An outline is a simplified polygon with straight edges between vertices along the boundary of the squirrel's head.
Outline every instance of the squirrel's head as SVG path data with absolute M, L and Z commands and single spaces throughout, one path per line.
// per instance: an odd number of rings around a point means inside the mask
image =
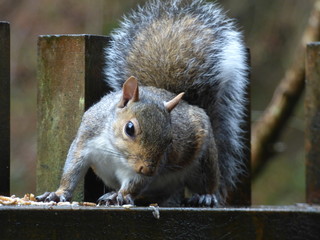
M 117 120 L 114 124 L 115 141 L 114 144 L 126 157 L 129 164 L 137 173 L 148 176 L 154 175 L 157 171 L 160 161 L 163 157 L 167 149 L 170 145 L 172 141 L 172 133 L 170 116 L 170 112 L 177 106 L 183 95 L 183 93 L 179 94 L 171 100 L 167 102 L 156 100 L 152 98 L 152 94 L 142 94 L 142 97 L 139 93 L 138 80 L 134 77 L 130 77 L 123 85 L 121 100 L 117 106 Z

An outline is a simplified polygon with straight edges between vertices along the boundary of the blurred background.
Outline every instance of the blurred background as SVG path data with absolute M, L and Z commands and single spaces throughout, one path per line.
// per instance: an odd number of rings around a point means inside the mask
M 53 34 L 107 34 L 116 27 L 122 15 L 145 1 L 130 0 L 0 0 L 0 21 L 9 21 L 11 25 L 11 193 L 20 196 L 30 192 L 35 193 L 36 140 L 37 86 L 37 41 L 38 35 Z M 251 51 L 251 90 L 252 122 L 256 121 L 262 113 L 271 99 L 275 88 L 292 61 L 308 19 L 314 0 L 220 0 L 216 1 L 225 8 L 229 17 L 236 19 L 239 27 L 244 33 L 246 43 Z M 291 204 L 304 201 L 305 182 L 304 175 L 304 146 L 303 103 L 300 99 L 300 103 L 280 139 L 274 146 L 277 153 L 263 171 L 253 182 L 253 204 Z

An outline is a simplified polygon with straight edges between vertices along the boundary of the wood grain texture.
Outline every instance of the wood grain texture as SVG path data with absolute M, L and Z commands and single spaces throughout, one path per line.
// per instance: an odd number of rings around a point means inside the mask
M 285 207 L 235 208 L 210 209 L 192 208 L 160 208 L 160 218 L 156 219 L 153 215 L 151 208 L 134 208 L 126 210 L 122 208 L 92 207 L 41 207 L 0 207 L 0 239 L 87 239 L 143 239 L 147 240 L 178 239 L 188 240 L 224 239 L 240 240 L 263 239 L 267 240 L 274 239 L 309 239 L 319 239 L 320 233 L 320 211 L 319 207 L 305 205 L 300 207 L 295 206 Z
M 108 42 L 108 37 L 89 35 L 49 35 L 47 36 L 40 36 L 38 43 L 38 145 L 37 178 L 37 193 L 42 193 L 46 191 L 55 191 L 59 185 L 60 178 L 68 150 L 80 124 L 82 116 L 85 110 L 100 98 L 107 91 L 103 84 L 102 67 L 103 65 L 102 58 L 104 54 L 104 48 Z M 74 199 L 83 200 L 83 184 L 79 184 L 77 192 Z

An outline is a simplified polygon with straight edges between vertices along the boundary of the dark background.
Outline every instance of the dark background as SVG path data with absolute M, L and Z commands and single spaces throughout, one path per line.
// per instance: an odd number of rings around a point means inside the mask
M 35 192 L 36 130 L 36 109 L 37 81 L 36 77 L 37 65 L 37 36 L 45 34 L 108 34 L 117 24 L 122 15 L 144 1 L 122 0 L 0 0 L 0 21 L 9 21 L 11 25 L 11 193 L 20 196 L 29 192 Z M 251 50 L 251 61 L 252 69 L 251 80 L 252 122 L 256 121 L 266 107 L 272 96 L 273 92 L 283 75 L 285 70 L 291 63 L 309 16 L 314 0 L 222 0 L 217 2 L 222 5 L 230 17 L 235 18 L 239 27 L 244 33 L 247 45 Z M 304 201 L 304 147 L 303 102 L 301 101 L 279 142 L 274 145 L 275 149 L 278 153 L 253 183 L 253 204 L 290 204 Z

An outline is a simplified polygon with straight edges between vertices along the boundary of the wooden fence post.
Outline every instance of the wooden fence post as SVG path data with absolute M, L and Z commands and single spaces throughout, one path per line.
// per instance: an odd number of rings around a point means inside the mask
M 306 162 L 306 199 L 307 203 L 314 204 L 320 204 L 320 42 L 315 43 L 311 43 L 307 45 L 306 64 L 306 86 L 305 109 L 305 118 L 306 122 L 305 131 L 305 140 Z
M 8 22 L 0 22 L 0 195 L 10 195 L 10 26 Z
M 74 138 L 80 123 L 84 111 L 97 101 L 108 91 L 107 86 L 103 80 L 104 50 L 108 43 L 108 38 L 103 36 L 87 35 L 50 35 L 46 36 L 40 36 L 38 42 L 38 137 L 37 170 L 37 194 L 47 191 L 55 191 L 58 187 L 67 153 L 71 143 Z M 83 184 L 79 184 L 74 196 L 73 200 L 84 200 Z M 91 177 L 89 172 L 88 181 L 95 181 L 96 177 Z M 103 187 L 101 182 L 99 185 L 102 193 Z M 92 196 L 89 188 L 88 196 Z M 91 184 L 90 185 L 95 186 L 98 184 Z

